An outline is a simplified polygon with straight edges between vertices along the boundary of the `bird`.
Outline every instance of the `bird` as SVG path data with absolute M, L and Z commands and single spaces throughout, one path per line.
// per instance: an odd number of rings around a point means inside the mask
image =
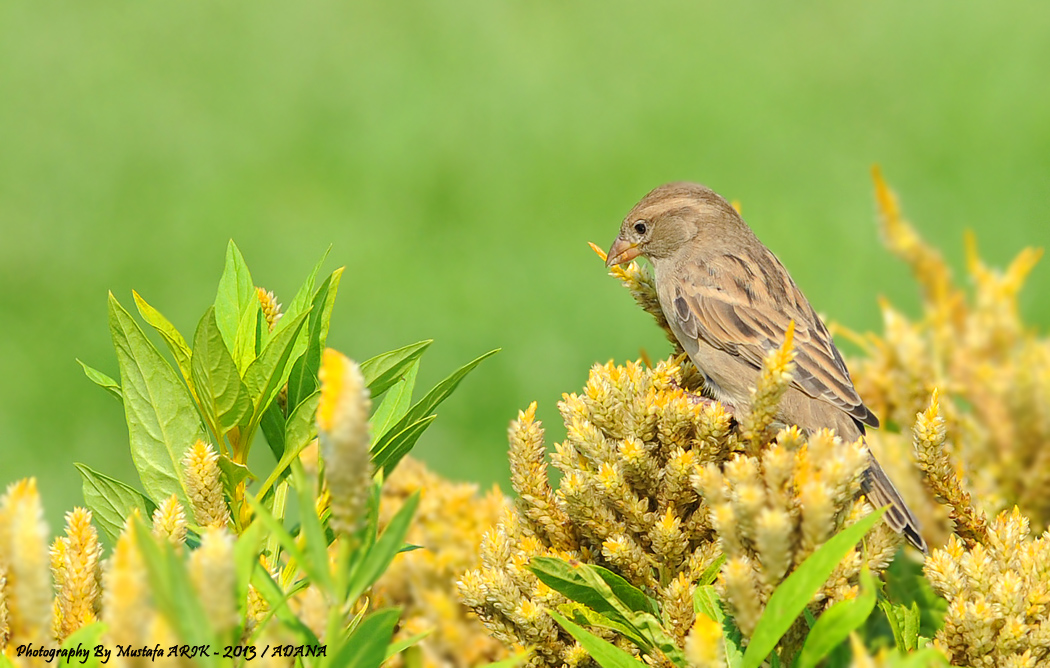
M 826 326 L 778 258 L 759 239 L 731 204 L 708 187 L 696 183 L 676 182 L 657 187 L 640 200 L 624 218 L 617 237 L 607 255 L 607 267 L 624 264 L 642 255 L 652 264 L 659 305 L 675 337 L 705 380 L 704 390 L 713 398 L 742 412 L 747 409 L 766 354 L 782 345 L 793 322 L 795 367 L 778 409 L 778 421 L 797 426 L 807 433 L 830 427 L 844 440 L 852 442 L 864 437 L 866 427 L 877 428 L 880 422 L 858 395 L 845 363 Z M 876 507 L 889 506 L 883 520 L 923 554 L 928 553 L 918 521 L 869 449 L 869 459 L 862 480 L 862 490 Z

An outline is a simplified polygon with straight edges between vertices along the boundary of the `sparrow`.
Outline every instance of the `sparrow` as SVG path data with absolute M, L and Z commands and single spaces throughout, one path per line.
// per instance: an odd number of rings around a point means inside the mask
M 651 262 L 661 309 L 674 335 L 705 380 L 705 393 L 740 412 L 749 410 L 750 390 L 756 384 L 765 355 L 783 344 L 789 325 L 794 322 L 795 367 L 792 380 L 779 406 L 778 420 L 810 433 L 823 428 L 833 428 L 839 437 L 852 442 L 864 436 L 866 427 L 878 428 L 879 421 L 858 395 L 845 363 L 826 327 L 780 261 L 757 237 L 735 209 L 725 199 L 703 185 L 681 182 L 660 186 L 646 195 L 623 220 L 618 237 L 610 248 L 606 263 L 609 268 L 642 256 Z M 884 518 L 888 525 L 925 554 L 928 547 L 919 532 L 918 522 L 871 452 L 861 487 L 875 507 L 890 506 Z

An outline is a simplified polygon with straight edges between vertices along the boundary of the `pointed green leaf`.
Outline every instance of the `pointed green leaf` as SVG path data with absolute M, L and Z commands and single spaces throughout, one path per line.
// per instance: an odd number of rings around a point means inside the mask
M 505 659 L 480 666 L 477 668 L 517 668 L 527 661 L 531 654 L 531 650 L 519 652 Z
M 236 244 L 231 240 L 228 245 L 224 269 L 219 285 L 214 305 L 216 323 L 228 350 L 234 350 L 237 331 L 241 320 L 241 316 L 248 307 L 252 300 L 257 300 L 254 284 L 247 266 Z
M 694 608 L 698 614 L 702 614 L 719 624 L 722 628 L 722 645 L 726 660 L 727 668 L 740 668 L 743 664 L 742 635 L 730 617 L 725 614 L 717 594 L 713 586 L 709 585 L 700 585 L 694 592 Z
M 402 546 L 419 503 L 419 492 L 417 491 L 407 498 L 402 506 L 364 558 L 350 575 L 347 584 L 347 601 L 354 601 L 384 573 Z
M 264 629 L 271 615 L 276 617 L 286 626 L 293 631 L 298 642 L 305 645 L 319 645 L 317 638 L 309 627 L 304 624 L 290 608 L 287 602 L 294 591 L 284 592 L 264 568 L 254 568 L 252 575 L 252 584 L 266 601 L 269 607 L 269 613 L 258 623 L 256 634 Z
M 548 614 L 574 638 L 602 668 L 645 668 L 646 664 L 633 657 L 632 655 L 609 642 L 592 634 L 588 631 L 566 619 L 556 612 L 548 610 Z
M 385 438 L 386 444 L 382 450 L 373 452 L 372 459 L 374 466 L 378 469 L 383 469 L 385 475 L 389 476 L 404 455 L 408 453 L 422 434 L 436 418 L 436 415 L 430 415 L 406 426 L 398 431 L 399 422 L 387 432 L 388 439 Z
M 229 498 L 237 498 L 236 490 L 237 486 L 246 479 L 254 478 L 248 467 L 232 460 L 225 454 L 220 453 L 217 462 L 220 469 L 222 485 L 225 492 Z
M 334 668 L 378 668 L 386 658 L 387 648 L 391 642 L 394 629 L 400 616 L 400 610 L 396 608 L 385 608 L 366 616 L 335 653 L 328 665 Z
M 432 344 L 433 340 L 424 340 L 401 348 L 378 355 L 361 363 L 360 368 L 366 383 L 373 397 L 378 397 L 403 376 L 407 367 L 421 357 L 428 347 Z
M 419 366 L 419 360 L 415 359 L 407 368 L 404 374 L 385 395 L 370 419 L 372 428 L 373 438 L 377 439 L 382 437 L 388 430 L 392 426 L 406 414 L 409 409 Z
M 233 345 L 230 349 L 231 355 L 239 373 L 243 376 L 251 363 L 255 360 L 257 347 L 257 339 L 260 318 L 264 320 L 257 294 L 253 291 L 254 297 L 246 304 L 245 309 L 240 315 Z
M 297 493 L 299 505 L 299 534 L 304 548 L 304 556 L 312 562 L 313 567 L 312 572 L 319 573 L 323 576 L 312 583 L 323 592 L 332 595 L 335 589 L 329 566 L 328 542 L 324 528 L 316 511 L 316 500 L 312 483 L 307 481 L 301 462 L 294 460 L 291 465 L 293 485 Z
M 234 563 L 237 586 L 237 598 L 241 615 L 243 616 L 247 606 L 248 587 L 251 582 L 253 572 L 259 562 L 260 547 L 264 528 L 262 524 L 253 522 L 237 537 L 234 549 Z
M 405 432 L 407 428 L 432 413 L 434 409 L 452 393 L 463 379 L 467 375 L 483 361 L 500 350 L 496 349 L 482 355 L 459 369 L 439 383 L 418 402 L 381 438 L 374 443 L 372 449 L 377 466 L 384 466 L 389 472 L 400 458 L 396 452 L 386 453 L 391 447 L 394 439 L 403 438 L 398 435 Z M 378 463 L 379 459 L 383 459 L 383 463 Z
M 188 391 L 175 372 L 150 342 L 128 312 L 121 305 L 111 293 L 109 299 L 109 322 L 120 370 L 132 457 L 147 495 L 159 501 L 175 493 L 184 507 L 189 507 L 183 488 L 181 461 L 184 453 L 203 433 L 195 404 Z
M 285 449 L 279 461 L 259 490 L 257 496 L 262 499 L 271 487 L 278 481 L 284 477 L 286 469 L 299 455 L 304 448 L 311 443 L 316 436 L 316 427 L 315 416 L 320 397 L 320 391 L 315 391 L 300 404 L 288 419 L 284 437 Z
M 429 629 L 402 640 L 393 643 L 387 648 L 385 660 L 390 658 L 416 645 L 432 633 L 434 629 Z
M 787 631 L 846 554 L 858 544 L 884 513 L 885 509 L 879 509 L 832 537 L 812 554 L 776 588 L 756 626 L 744 656 L 744 668 L 758 668 L 774 649 L 781 638 Z
M 264 411 L 260 424 L 268 446 L 275 459 L 281 459 L 286 449 L 284 444 L 285 422 L 284 412 L 278 402 L 274 401 Z
M 290 361 L 294 344 L 302 331 L 309 313 L 303 313 L 289 320 L 287 326 L 274 334 L 258 357 L 251 363 L 244 375 L 244 381 L 254 407 L 252 423 L 259 418 L 278 394 L 287 381 L 291 371 Z
M 86 506 L 92 511 L 93 518 L 99 527 L 113 544 L 122 530 L 126 519 L 133 509 L 138 509 L 144 519 L 151 518 L 156 506 L 150 499 L 137 490 L 115 479 L 98 472 L 81 463 L 74 464 L 80 473 L 83 481 L 83 494 Z
M 76 359 L 83 369 L 87 378 L 116 398 L 123 403 L 123 394 L 118 382 L 102 372 L 97 370 L 78 359 Z
M 61 648 L 71 651 L 79 650 L 89 652 L 86 658 L 82 657 L 61 659 L 62 663 L 69 665 L 74 664 L 82 668 L 96 668 L 100 663 L 100 657 L 95 655 L 94 648 L 101 644 L 101 638 L 107 627 L 103 622 L 95 622 L 81 627 L 68 636 L 62 643 Z
M 296 561 L 311 580 L 320 583 L 330 578 L 326 563 L 323 568 L 318 569 L 312 560 L 309 561 L 295 539 L 282 524 L 280 520 L 276 519 L 252 494 L 246 494 L 244 498 L 252 508 L 256 517 L 255 521 L 263 523 L 271 538 L 275 539 L 289 556 Z
M 860 628 L 867 620 L 876 605 L 876 593 L 875 584 L 869 570 L 865 566 L 860 575 L 861 592 L 855 599 L 839 601 L 826 610 L 818 619 L 808 636 L 796 662 L 797 668 L 814 668 L 840 644 L 848 638 L 850 633 Z
M 185 339 L 172 323 L 156 309 L 146 302 L 139 293 L 133 290 L 133 296 L 140 316 L 159 333 L 170 351 L 181 373 L 188 385 L 191 381 L 190 370 L 190 359 L 191 351 Z
M 193 382 L 201 406 L 210 423 L 221 432 L 216 436 L 221 437 L 238 424 L 251 407 L 247 391 L 217 325 L 215 309 L 210 307 L 201 320 L 194 337 L 191 367 Z
M 299 345 L 293 348 L 292 357 L 295 361 L 288 379 L 288 406 L 294 408 L 304 398 L 314 391 L 318 386 L 317 376 L 320 365 L 321 354 L 325 346 L 331 315 L 343 270 L 341 267 L 331 274 L 318 289 L 313 299 L 309 317 L 308 333 L 304 343 L 303 353 L 299 356 Z
M 325 251 L 291 301 L 285 310 L 281 321 L 279 321 L 274 333 L 284 325 L 283 320 L 288 319 L 295 318 L 302 313 L 311 305 L 314 295 L 316 279 L 321 267 L 331 251 L 331 244 Z

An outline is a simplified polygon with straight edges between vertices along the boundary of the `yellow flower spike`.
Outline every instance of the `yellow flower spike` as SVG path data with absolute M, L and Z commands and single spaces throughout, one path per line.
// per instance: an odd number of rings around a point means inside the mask
M 185 473 L 186 490 L 196 522 L 202 526 L 227 526 L 230 521 L 229 509 L 226 502 L 221 480 L 221 474 L 218 464 L 218 454 L 211 445 L 198 439 L 185 453 L 182 463 Z
M 317 411 L 317 425 L 321 456 L 325 463 L 325 480 L 330 496 L 330 524 L 337 533 L 349 536 L 354 533 L 362 520 L 372 481 L 369 418 L 371 403 L 369 392 L 357 364 L 337 351 L 329 348 L 324 351 L 319 374 L 321 393 Z
M 723 631 L 721 625 L 705 615 L 699 613 L 685 642 L 685 654 L 691 668 L 725 668 L 726 664 L 722 642 Z
M 761 605 L 755 581 L 755 575 L 748 557 L 741 556 L 730 558 L 723 567 L 722 574 L 724 581 L 726 598 L 732 608 L 737 625 L 746 636 L 750 636 L 753 632 L 761 612 Z
M 187 524 L 183 507 L 174 494 L 162 502 L 160 506 L 155 510 L 152 518 L 153 526 L 152 530 L 154 535 L 167 541 L 176 547 L 184 545 L 187 532 Z
M 112 644 L 143 644 L 148 641 L 151 625 L 156 614 L 153 605 L 146 566 L 138 547 L 137 538 L 140 520 L 137 509 L 127 520 L 103 571 L 102 582 L 102 620 L 107 624 L 106 641 Z
M 268 327 L 268 330 L 272 332 L 282 316 L 282 306 L 277 300 L 272 291 L 267 291 L 260 287 L 256 287 L 257 298 L 259 299 L 261 310 Z
M 54 575 L 56 590 L 55 609 L 58 613 L 55 628 L 57 640 L 62 640 L 81 627 L 96 621 L 101 603 L 101 570 L 100 565 L 102 549 L 96 530 L 91 523 L 92 513 L 84 508 L 76 508 L 66 515 L 66 536 L 55 540 L 52 550 L 52 571 Z
M 224 527 L 210 527 L 202 534 L 200 546 L 191 553 L 189 569 L 191 578 L 212 630 L 221 637 L 237 625 L 239 621 L 233 553 L 234 540 L 232 534 Z
M 47 524 L 44 519 L 42 506 L 34 477 L 12 483 L 0 500 L 0 563 L 6 570 L 6 585 L 3 592 L 6 603 L 10 644 L 34 643 L 45 644 L 51 633 L 53 611 Z

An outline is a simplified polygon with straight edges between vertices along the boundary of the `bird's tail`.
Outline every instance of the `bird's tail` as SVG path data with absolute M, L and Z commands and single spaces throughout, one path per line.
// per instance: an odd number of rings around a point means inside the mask
M 874 456 L 869 453 L 869 464 L 863 478 L 862 487 L 869 500 L 876 508 L 890 506 L 882 519 L 898 533 L 902 533 L 909 543 L 924 553 L 928 553 L 927 545 L 919 532 L 919 522 L 907 505 Z

